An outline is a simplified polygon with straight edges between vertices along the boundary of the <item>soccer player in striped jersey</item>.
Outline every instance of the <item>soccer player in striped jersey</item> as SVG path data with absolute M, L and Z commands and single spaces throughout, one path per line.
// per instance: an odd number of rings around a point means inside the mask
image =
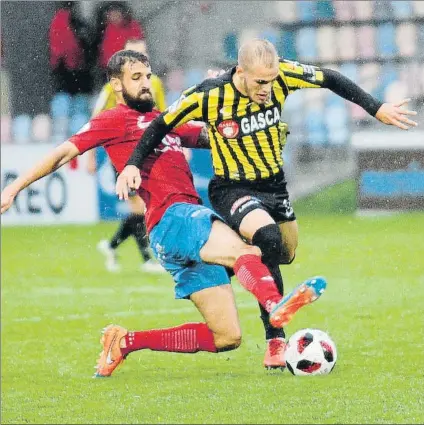
M 283 283 L 279 265 L 292 263 L 298 243 L 298 229 L 295 214 L 289 200 L 283 168 L 282 152 L 284 139 L 281 112 L 287 97 L 298 89 L 309 88 L 327 88 L 342 97 L 361 106 L 370 114 L 383 123 L 405 129 L 417 124 L 407 117 L 417 113 L 401 107 L 407 103 L 408 98 L 396 104 L 382 103 L 363 90 L 348 78 L 333 70 L 280 59 L 274 46 L 268 40 L 254 39 L 241 46 L 238 57 L 238 64 L 228 72 L 214 79 L 209 79 L 185 91 L 180 98 L 152 123 L 143 136 L 118 180 L 118 192 L 122 194 L 127 184 L 132 188 L 138 185 L 139 168 L 147 156 L 171 129 L 191 120 L 198 120 L 207 123 L 211 146 L 214 174 L 209 186 L 209 196 L 213 207 L 243 238 L 261 249 L 263 257 L 280 289 L 283 294 Z M 264 324 L 268 343 L 263 366 L 269 368 L 284 367 L 285 336 L 283 331 L 270 327 L 268 314 L 261 306 L 261 314 Z M 300 302 L 309 303 L 310 299 L 297 293 Z

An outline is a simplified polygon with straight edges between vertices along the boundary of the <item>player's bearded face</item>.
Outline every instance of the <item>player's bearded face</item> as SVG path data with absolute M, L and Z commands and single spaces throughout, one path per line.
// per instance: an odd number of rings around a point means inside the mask
M 149 88 L 144 87 L 138 91 L 137 95 L 132 95 L 126 88 L 123 84 L 122 93 L 123 97 L 126 104 L 132 109 L 134 109 L 142 113 L 150 112 L 153 110 L 154 104 L 153 97 L 151 92 Z

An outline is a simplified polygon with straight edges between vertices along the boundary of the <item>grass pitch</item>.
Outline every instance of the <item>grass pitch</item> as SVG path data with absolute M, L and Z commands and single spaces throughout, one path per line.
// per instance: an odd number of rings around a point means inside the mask
M 336 342 L 339 358 L 334 373 L 324 377 L 295 377 L 287 372 L 267 372 L 261 367 L 265 347 L 257 302 L 234 281 L 244 340 L 239 350 L 216 355 L 208 353 L 189 355 L 144 351 L 131 354 L 123 366 L 109 379 L 91 379 L 100 348 L 100 329 L 111 322 L 133 329 L 167 327 L 202 319 L 190 302 L 174 300 L 172 278 L 141 273 L 135 243 L 129 240 L 120 250 L 123 271 L 115 276 L 104 271 L 101 255 L 95 250 L 96 242 L 114 232 L 117 223 L 83 226 L 2 228 L 1 307 L 2 423 L 62 424 L 91 423 L 133 424 L 138 423 L 291 423 L 424 423 L 424 405 L 422 393 L 424 386 L 423 361 L 424 239 L 423 235 L 424 215 L 418 213 L 376 218 L 357 218 L 352 213 L 352 182 L 295 204 L 300 228 L 300 243 L 295 263 L 282 268 L 287 290 L 309 276 L 321 274 L 328 278 L 328 289 L 320 300 L 300 311 L 287 328 L 288 335 L 304 327 L 316 327 L 327 331 Z

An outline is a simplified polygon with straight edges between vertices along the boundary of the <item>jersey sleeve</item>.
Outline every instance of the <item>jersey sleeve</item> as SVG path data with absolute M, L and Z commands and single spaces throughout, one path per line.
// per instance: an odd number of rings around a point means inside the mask
M 324 74 L 320 68 L 312 65 L 307 65 L 292 61 L 286 60 L 280 60 L 280 75 L 288 88 L 289 94 L 299 89 L 306 88 L 321 88 L 324 84 Z
M 167 127 L 171 129 L 179 126 L 192 120 L 202 120 L 202 106 L 203 92 L 199 92 L 194 90 L 188 90 L 183 92 L 179 99 L 172 104 L 169 108 L 164 111 L 163 115 L 163 119 Z
M 197 122 L 191 122 L 187 123 L 174 130 L 175 133 L 179 135 L 183 147 L 188 148 L 199 148 L 199 137 L 203 128 L 205 127 L 205 124 Z
M 81 154 L 95 147 L 100 146 L 115 139 L 123 137 L 125 134 L 125 123 L 123 117 L 116 114 L 111 114 L 110 111 L 106 111 L 91 119 L 91 120 L 86 124 L 74 135 L 69 138 L 68 141 L 74 144 Z

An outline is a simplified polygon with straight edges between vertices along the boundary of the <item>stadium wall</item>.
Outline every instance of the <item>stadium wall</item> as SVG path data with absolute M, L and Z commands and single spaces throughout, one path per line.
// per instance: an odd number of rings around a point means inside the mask
M 2 226 L 15 225 L 36 225 L 93 223 L 99 220 L 99 210 L 97 198 L 97 187 L 95 179 L 87 173 L 82 157 L 62 167 L 51 175 L 40 180 L 21 192 L 16 199 L 13 206 L 1 218 Z M 14 145 L 1 145 L 1 177 L 2 187 L 14 180 L 19 174 L 33 166 L 35 161 L 39 160 L 55 147 L 55 144 L 33 144 L 20 146 Z

